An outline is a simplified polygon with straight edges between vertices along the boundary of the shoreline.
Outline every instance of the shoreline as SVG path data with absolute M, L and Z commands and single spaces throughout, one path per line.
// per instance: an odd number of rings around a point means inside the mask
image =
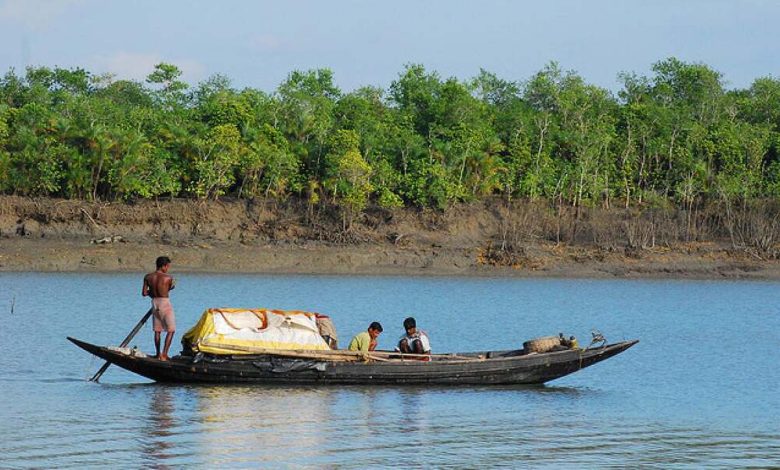
M 0 272 L 11 273 L 32 272 L 65 273 L 136 273 L 149 271 L 157 255 L 166 255 L 172 258 L 175 271 L 182 273 L 242 274 L 400 276 L 444 276 L 486 278 L 494 277 L 511 278 L 638 279 L 741 280 L 780 280 L 780 265 L 773 261 L 763 261 L 716 250 L 693 254 L 667 250 L 646 253 L 639 259 L 595 249 L 544 246 L 527 249 L 523 264 L 512 267 L 481 264 L 479 250 L 465 248 L 421 247 L 390 247 L 379 245 L 336 246 L 319 243 L 250 245 L 235 243 L 217 243 L 175 244 L 120 242 L 94 245 L 82 240 L 1 239 L 0 244 Z
M 734 249 L 730 240 L 717 239 L 689 242 L 662 237 L 671 226 L 658 226 L 624 211 L 601 212 L 582 218 L 560 218 L 544 204 L 523 203 L 508 208 L 501 202 L 460 205 L 442 212 L 401 209 L 394 211 L 372 209 L 347 232 L 338 221 L 324 213 L 314 217 L 292 200 L 289 205 L 242 201 L 168 201 L 128 203 L 109 203 L 0 196 L 0 272 L 149 272 L 157 256 L 169 255 L 177 272 L 271 274 L 434 276 L 611 279 L 735 279 L 780 280 L 780 257 L 771 254 L 763 258 L 747 250 Z M 659 236 L 658 242 L 637 244 L 627 227 L 633 223 Z M 560 222 L 570 233 L 576 221 L 580 235 L 567 242 L 555 243 L 554 229 Z

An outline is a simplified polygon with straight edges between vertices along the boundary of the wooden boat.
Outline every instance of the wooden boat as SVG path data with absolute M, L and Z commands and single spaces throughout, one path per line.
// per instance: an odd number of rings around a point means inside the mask
M 526 354 L 524 350 L 514 350 L 431 355 L 427 357 L 383 351 L 375 351 L 367 354 L 340 350 L 330 351 L 257 351 L 257 354 L 221 355 L 200 354 L 176 356 L 165 362 L 126 348 L 102 347 L 69 337 L 70 341 L 88 352 L 122 368 L 158 382 L 191 383 L 317 384 L 396 385 L 428 384 L 445 385 L 542 384 L 575 372 L 623 352 L 639 341 L 634 340 L 581 349 Z

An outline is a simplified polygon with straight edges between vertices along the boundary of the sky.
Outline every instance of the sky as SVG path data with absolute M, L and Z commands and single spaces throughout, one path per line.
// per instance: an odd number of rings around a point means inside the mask
M 250 87 L 272 92 L 291 71 L 324 68 L 333 70 L 337 86 L 346 92 L 365 85 L 387 88 L 408 63 L 418 63 L 444 77 L 473 78 L 483 68 L 506 80 L 525 81 L 551 61 L 557 61 L 563 69 L 576 71 L 588 82 L 615 91 L 620 89 L 618 74 L 625 71 L 649 76 L 654 62 L 673 56 L 688 62 L 704 63 L 722 73 L 728 88 L 747 88 L 756 78 L 768 76 L 780 77 L 780 0 L 386 0 L 280 0 L 276 1 L 224 0 L 0 0 L 0 73 L 29 66 L 82 67 L 94 73 L 113 73 L 117 78 L 143 80 L 158 62 L 174 63 L 184 71 L 184 79 L 192 84 L 218 73 L 228 76 L 236 88 Z

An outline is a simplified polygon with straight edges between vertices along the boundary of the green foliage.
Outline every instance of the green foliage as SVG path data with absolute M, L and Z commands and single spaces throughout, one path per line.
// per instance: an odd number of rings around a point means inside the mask
M 176 65 L 164 63 L 159 63 L 154 67 L 154 71 L 148 75 L 147 80 L 148 83 L 159 85 L 163 94 L 172 95 L 181 92 L 187 88 L 187 84 L 179 80 L 182 74 L 181 70 Z
M 239 197 L 243 194 L 248 197 L 258 196 L 262 193 L 266 196 L 282 197 L 289 191 L 299 190 L 299 162 L 289 148 L 289 144 L 282 134 L 276 129 L 267 124 L 263 124 L 262 128 L 248 135 L 249 142 L 247 150 L 242 153 L 239 163 L 240 178 L 242 182 Z
M 217 74 L 191 88 L 181 80 L 181 70 L 173 64 L 158 63 L 143 83 L 94 75 L 83 69 L 32 67 L 17 75 L 12 69 L 0 78 L 0 191 L 7 193 L 109 200 L 167 196 L 285 198 L 292 194 L 308 198 L 311 209 L 324 196 L 343 209 L 345 229 L 371 201 L 387 209 L 404 205 L 445 208 L 457 201 L 471 201 L 497 194 L 507 198 L 545 198 L 573 206 L 618 204 L 663 207 L 673 203 L 690 208 L 712 197 L 729 202 L 780 196 L 780 79 L 760 77 L 747 89 L 726 90 L 721 74 L 705 65 L 671 58 L 653 64 L 651 75 L 621 74 L 622 87 L 616 96 L 552 62 L 525 81 L 508 81 L 482 69 L 471 81 L 445 77 L 418 64 L 407 65 L 387 90 L 367 86 L 342 95 L 329 69 L 292 72 L 274 92 L 233 88 L 228 78 Z
M 25 195 L 45 195 L 56 193 L 61 187 L 63 157 L 66 152 L 66 147 L 51 135 L 51 125 L 55 117 L 40 103 L 27 103 L 22 108 L 10 110 L 10 124 L 5 144 L 5 150 L 10 156 L 5 165 L 7 173 L 5 185 L 15 193 Z
M 359 140 L 356 131 L 338 130 L 330 143 L 330 149 L 326 157 L 327 167 L 325 185 L 335 199 L 340 199 L 351 213 L 361 212 L 365 207 L 369 196 L 373 189 L 370 180 L 372 169 L 362 156 L 359 150 Z
M 277 90 L 278 101 L 275 111 L 274 124 L 290 142 L 291 150 L 304 165 L 307 176 L 319 179 L 323 177 L 323 161 L 324 149 L 333 125 L 335 102 L 341 93 L 333 83 L 333 73 L 326 68 L 304 72 L 296 71 L 291 73 Z
M 194 164 L 197 178 L 194 184 L 193 191 L 198 197 L 205 198 L 213 197 L 215 199 L 224 194 L 235 182 L 234 170 L 239 164 L 242 150 L 240 133 L 233 124 L 223 124 L 210 129 L 206 137 L 196 142 L 198 157 Z
M 403 207 L 403 200 L 396 194 L 385 188 L 379 189 L 379 195 L 377 199 L 377 202 L 380 207 L 388 209 Z
M 377 196 L 377 203 L 384 208 L 391 208 L 402 207 L 404 204 L 403 200 L 397 193 L 402 177 L 398 171 L 393 166 L 391 162 L 384 158 L 378 158 L 373 166 L 373 172 L 371 177 L 372 185 L 375 189 Z

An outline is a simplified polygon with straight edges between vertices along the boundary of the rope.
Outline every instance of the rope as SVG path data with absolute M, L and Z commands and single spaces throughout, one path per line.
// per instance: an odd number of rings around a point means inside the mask
M 601 347 L 604 347 L 606 345 L 607 341 L 603 335 L 600 331 L 594 329 L 591 333 L 592 337 L 592 339 L 590 343 L 587 348 L 589 348 L 595 344 L 597 343 L 601 343 Z
M 591 330 L 592 339 L 589 345 L 584 349 L 579 349 L 579 369 L 582 369 L 583 357 L 583 352 L 588 349 L 590 349 L 593 345 L 597 343 L 601 343 L 600 347 L 605 347 L 607 342 L 606 338 L 603 335 L 599 330 Z

